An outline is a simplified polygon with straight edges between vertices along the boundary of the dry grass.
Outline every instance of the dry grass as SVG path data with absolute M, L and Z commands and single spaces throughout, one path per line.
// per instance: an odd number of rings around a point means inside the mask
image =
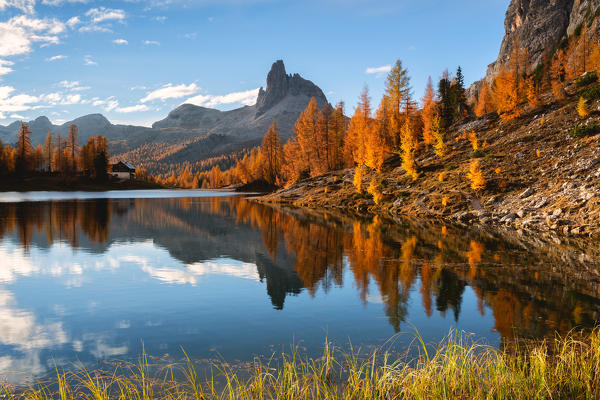
M 426 346 L 418 334 L 415 341 L 419 356 L 403 359 L 392 359 L 389 353 L 373 352 L 368 358 L 360 358 L 353 353 L 345 354 L 326 343 L 322 357 L 316 360 L 304 358 L 294 352 L 282 355 L 281 362 L 254 363 L 251 373 L 244 378 L 227 364 L 215 365 L 210 377 L 201 378 L 190 358 L 185 365 L 151 366 L 144 354 L 136 365 L 124 365 L 112 372 L 91 372 L 81 369 L 69 371 L 57 370 L 55 379 L 48 384 L 40 384 L 26 388 L 3 386 L 3 397 L 10 400 L 88 399 L 99 400 L 117 399 L 128 400 L 163 399 L 173 400 L 188 399 L 473 399 L 600 399 L 600 329 L 596 329 L 581 339 L 575 334 L 545 342 L 504 352 L 472 341 L 468 335 L 451 332 L 447 338 L 436 346 Z

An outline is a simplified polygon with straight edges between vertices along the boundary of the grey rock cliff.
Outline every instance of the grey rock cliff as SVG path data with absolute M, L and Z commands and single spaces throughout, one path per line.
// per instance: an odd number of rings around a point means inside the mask
M 528 50 L 532 67 L 536 66 L 543 61 L 545 53 L 553 50 L 564 37 L 573 33 L 580 24 L 584 22 L 591 23 L 592 31 L 599 29 L 595 18 L 600 8 L 600 0 L 512 0 L 506 13 L 505 24 L 505 35 L 503 39 L 497 60 L 489 66 L 487 74 L 488 79 L 493 77 L 502 65 L 509 61 L 516 38 L 520 46 Z
M 320 88 L 310 81 L 303 78 L 299 74 L 287 75 L 284 64 L 282 60 L 276 60 L 267 76 L 267 81 L 266 92 L 261 86 L 258 96 L 256 106 L 257 116 L 262 114 L 280 102 L 288 95 L 295 96 L 303 95 L 309 98 L 315 97 L 318 103 L 322 105 L 327 101 L 325 96 Z

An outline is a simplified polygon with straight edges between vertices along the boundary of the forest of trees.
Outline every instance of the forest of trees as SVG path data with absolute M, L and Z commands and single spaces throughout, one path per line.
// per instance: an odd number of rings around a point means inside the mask
M 420 175 L 417 156 L 431 151 L 441 158 L 448 154 L 449 133 L 457 123 L 495 112 L 503 121 L 508 121 L 542 105 L 542 94 L 550 92 L 554 101 L 566 97 L 565 86 L 586 72 L 600 70 L 600 45 L 596 36 L 591 36 L 584 23 L 570 37 L 566 38 L 552 51 L 548 51 L 543 62 L 533 68 L 527 50 L 519 46 L 519 39 L 515 38 L 510 61 L 503 65 L 491 81 L 483 80 L 476 85 L 476 91 L 467 92 L 461 67 L 454 74 L 443 72 L 436 86 L 430 76 L 420 102 L 414 97 L 408 72 L 398 59 L 387 76 L 384 95 L 374 108 L 366 86 L 351 117 L 346 116 L 342 101 L 334 107 L 328 104 L 319 109 L 316 100 L 312 98 L 297 120 L 291 137 L 284 144 L 277 127 L 277 121 L 273 121 L 260 146 L 199 162 L 187 162 L 172 166 L 147 165 L 157 176 L 152 176 L 146 168 L 138 168 L 137 177 L 174 187 L 195 188 L 212 188 L 261 182 L 271 187 L 280 187 L 343 168 L 356 167 L 354 183 L 358 191 L 364 190 L 362 178 L 366 169 L 381 172 L 386 158 L 400 156 L 402 168 L 411 180 L 417 180 Z M 36 171 L 71 175 L 82 174 L 98 179 L 105 179 L 109 159 L 106 139 L 101 136 L 92 137 L 81 149 L 77 144 L 77 127 L 72 124 L 66 137 L 48 135 L 45 145 L 32 147 L 28 125 L 22 124 L 16 144 L 11 146 L 0 145 L 0 175 L 14 174 L 18 176 Z M 471 187 L 476 190 L 486 187 L 478 161 L 473 159 L 470 169 Z M 579 115 L 587 115 L 586 100 L 582 98 L 578 107 Z M 373 180 L 367 190 L 376 197 L 377 185 Z M 463 138 L 467 138 L 467 132 L 457 132 Z M 164 149 L 152 149 L 162 154 Z
M 55 137 L 49 131 L 43 145 L 32 146 L 31 133 L 28 124 L 21 122 L 16 144 L 12 146 L 3 144 L 0 140 L 0 176 L 8 176 L 23 177 L 35 174 L 75 176 L 84 176 L 97 181 L 104 181 L 108 179 L 109 159 L 108 142 L 105 136 L 99 135 L 90 137 L 86 144 L 79 146 L 78 141 L 78 129 L 76 125 L 71 125 L 65 138 L 59 133 Z
M 355 185 L 359 191 L 363 190 L 362 176 L 365 168 L 380 172 L 386 159 L 394 155 L 400 156 L 402 168 L 412 180 L 417 180 L 420 174 L 416 159 L 417 154 L 432 151 L 441 158 L 448 153 L 448 133 L 455 124 L 495 112 L 504 122 L 518 117 L 525 111 L 534 109 L 542 105 L 542 93 L 551 92 L 554 100 L 564 99 L 566 85 L 586 72 L 600 70 L 600 45 L 597 37 L 591 37 L 584 24 L 571 37 L 565 38 L 553 52 L 549 52 L 542 63 L 533 68 L 527 50 L 519 46 L 519 38 L 514 39 L 511 61 L 502 66 L 493 80 L 479 82 L 476 93 L 467 94 L 461 67 L 453 75 L 447 71 L 443 72 L 436 88 L 430 77 L 427 83 L 425 93 L 420 103 L 414 98 L 408 72 L 398 60 L 387 76 L 385 94 L 374 111 L 367 87 L 362 91 L 353 115 L 349 118 L 344 115 L 344 104 L 340 103 L 334 107 L 327 104 L 319 110 L 315 99 L 311 100 L 296 122 L 293 136 L 283 144 L 275 121 L 269 129 L 261 146 L 248 152 L 230 168 L 223 171 L 217 164 L 208 170 L 195 173 L 187 167 L 179 176 L 171 172 L 169 184 L 190 187 L 212 188 L 261 180 L 279 187 L 289 185 L 306 178 L 349 167 L 356 167 Z M 477 160 L 472 160 L 470 170 L 471 187 L 475 190 L 485 188 L 485 181 Z M 585 111 L 585 99 L 579 106 L 581 116 Z M 378 190 L 371 181 L 369 192 Z M 464 138 L 468 137 L 466 132 L 458 132 Z

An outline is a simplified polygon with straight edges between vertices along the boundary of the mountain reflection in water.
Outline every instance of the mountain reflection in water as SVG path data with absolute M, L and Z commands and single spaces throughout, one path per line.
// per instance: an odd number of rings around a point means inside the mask
M 280 344 L 289 337 L 309 340 L 302 335 L 321 333 L 314 343 L 321 343 L 328 329 L 341 338 L 354 338 L 366 344 L 375 344 L 401 330 L 410 330 L 412 324 L 431 341 L 451 327 L 472 327 L 492 342 L 505 344 L 515 337 L 540 338 L 581 326 L 591 326 L 600 321 L 599 249 L 596 243 L 529 237 L 511 232 L 457 229 L 432 222 L 405 220 L 390 223 L 378 217 L 362 220 L 329 214 L 275 208 L 250 202 L 239 196 L 202 198 L 108 199 L 9 203 L 0 204 L 0 372 L 21 371 L 36 375 L 51 369 L 53 358 L 68 361 L 134 356 L 142 339 L 151 350 L 161 351 L 179 344 L 204 356 L 211 345 L 238 358 L 269 352 L 270 344 Z M 265 288 L 272 307 L 261 306 Z M 381 312 L 388 328 L 371 318 Z M 239 338 L 240 324 L 249 337 Z M 299 300 L 288 307 L 289 295 Z

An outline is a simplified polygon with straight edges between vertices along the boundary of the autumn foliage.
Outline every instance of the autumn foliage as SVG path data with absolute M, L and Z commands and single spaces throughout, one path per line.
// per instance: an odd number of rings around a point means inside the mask
M 0 141 L 0 176 L 6 176 L 14 174 L 20 177 L 35 174 L 60 174 L 70 176 L 83 175 L 96 180 L 105 180 L 108 176 L 109 161 L 108 142 L 104 136 L 100 135 L 90 137 L 87 143 L 80 148 L 78 144 L 78 130 L 76 125 L 70 125 L 66 141 L 59 132 L 55 137 L 49 131 L 43 145 L 32 146 L 31 131 L 26 123 L 21 122 L 15 147 L 4 145 Z

